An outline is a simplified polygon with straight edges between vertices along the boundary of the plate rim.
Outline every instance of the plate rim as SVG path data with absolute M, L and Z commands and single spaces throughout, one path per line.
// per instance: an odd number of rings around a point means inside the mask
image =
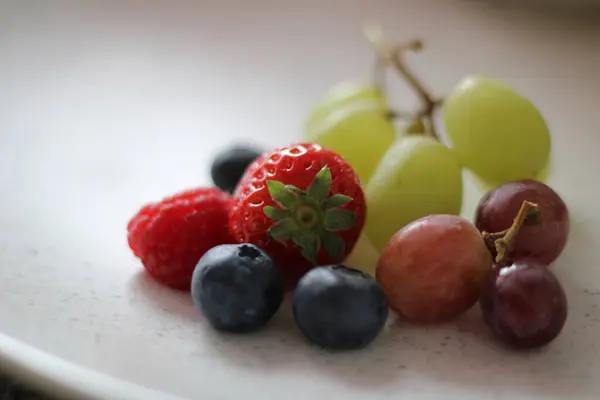
M 51 396 L 59 396 L 63 398 L 86 400 L 105 400 L 109 398 L 113 400 L 185 400 L 184 398 L 131 383 L 76 364 L 65 360 L 20 341 L 0 332 L 0 368 L 6 376 L 23 384 L 30 385 L 33 389 Z

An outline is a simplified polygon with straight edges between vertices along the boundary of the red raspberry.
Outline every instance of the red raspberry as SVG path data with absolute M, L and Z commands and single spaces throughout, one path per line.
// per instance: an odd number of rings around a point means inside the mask
M 165 285 L 176 289 L 190 290 L 192 275 L 196 265 L 205 252 L 218 245 L 234 243 L 228 231 L 228 215 L 232 200 L 229 195 L 217 189 L 201 188 L 180 193 L 153 204 L 146 205 L 128 222 L 128 243 L 134 254 L 140 259 L 150 275 Z

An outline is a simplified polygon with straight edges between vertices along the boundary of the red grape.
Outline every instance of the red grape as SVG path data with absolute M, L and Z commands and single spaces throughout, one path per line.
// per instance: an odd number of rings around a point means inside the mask
M 470 308 L 477 302 L 482 287 L 492 269 L 493 262 L 490 254 L 478 230 L 468 220 L 452 215 L 431 215 L 415 221 L 398 231 L 390 240 L 381 254 L 376 271 L 376 278 L 384 290 L 391 308 L 408 319 L 420 323 L 440 322 L 452 319 Z
M 497 338 L 510 346 L 520 348 L 532 348 L 542 346 L 552 341 L 561 331 L 565 323 L 567 315 L 567 302 L 565 294 L 557 278 L 545 265 L 530 259 L 523 259 L 515 263 L 498 269 L 488 278 L 480 300 L 480 305 L 485 322 Z
M 548 265 L 559 256 L 566 244 L 569 231 L 569 217 L 566 205 L 554 190 L 539 181 L 531 180 L 521 180 L 502 185 L 483 196 L 476 210 L 475 225 L 480 231 L 493 233 L 502 231 L 510 227 L 524 200 L 538 204 L 538 215 L 535 221 L 523 224 L 518 233 L 512 245 L 509 258 L 515 260 L 522 258 L 531 258 Z

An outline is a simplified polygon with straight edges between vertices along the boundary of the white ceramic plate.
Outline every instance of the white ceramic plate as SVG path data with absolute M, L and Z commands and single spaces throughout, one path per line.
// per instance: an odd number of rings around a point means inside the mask
M 0 2 L 0 333 L 0 368 L 46 390 L 75 398 L 139 399 L 169 398 L 149 389 L 193 399 L 309 399 L 338 395 L 346 399 L 427 398 L 592 398 L 600 389 L 598 294 L 600 290 L 600 247 L 597 176 L 600 165 L 597 114 L 600 63 L 597 42 L 600 30 L 590 23 L 497 14 L 476 3 L 419 1 L 324 2 L 316 0 L 297 2 L 215 0 L 200 2 Z M 573 225 L 570 243 L 555 267 L 570 298 L 570 315 L 564 332 L 548 349 L 526 354 L 506 352 L 488 339 L 475 311 L 454 323 L 439 327 L 419 328 L 393 321 L 374 344 L 360 353 L 328 354 L 306 344 L 295 329 L 289 313 L 283 310 L 263 333 L 245 336 L 218 335 L 208 329 L 187 295 L 162 288 L 146 276 L 126 246 L 125 223 L 140 204 L 184 188 L 208 183 L 207 165 L 214 150 L 237 139 L 250 139 L 269 147 L 296 140 L 307 109 L 328 87 L 342 79 L 367 76 L 374 59 L 359 30 L 364 20 L 380 21 L 394 38 L 424 37 L 429 45 L 425 53 L 412 59 L 414 66 L 438 94 L 446 93 L 462 75 L 478 71 L 506 80 L 535 101 L 548 120 L 553 133 L 554 169 L 550 183 L 561 193 L 571 209 Z M 393 92 L 397 105 L 412 108 L 415 98 L 402 86 L 394 83 Z M 471 214 L 478 195 L 470 185 L 464 215 Z

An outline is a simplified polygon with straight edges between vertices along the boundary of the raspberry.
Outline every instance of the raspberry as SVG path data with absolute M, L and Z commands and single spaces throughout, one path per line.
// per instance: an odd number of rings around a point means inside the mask
M 200 258 L 210 249 L 218 245 L 234 243 L 228 231 L 228 215 L 232 199 L 229 195 L 217 189 L 202 188 L 183 192 L 164 199 L 162 201 L 144 206 L 130 221 L 127 226 L 129 247 L 142 263 L 151 276 L 167 286 L 182 290 L 190 290 L 193 271 Z

